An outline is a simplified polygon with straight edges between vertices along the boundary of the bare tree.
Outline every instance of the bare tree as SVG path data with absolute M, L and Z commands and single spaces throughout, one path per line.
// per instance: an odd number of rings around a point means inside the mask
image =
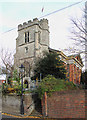
M 23 64 L 24 64 L 25 68 L 25 75 L 26 77 L 30 77 L 32 70 L 33 65 L 33 61 L 27 61 L 25 60 Z
M 74 19 L 76 18 L 72 18 L 71 21 L 73 25 L 71 32 L 72 36 L 71 39 L 74 40 L 75 45 L 79 46 L 79 53 L 84 53 L 85 57 L 83 58 L 85 61 L 85 69 L 87 69 L 87 1 L 85 4 L 85 10 L 83 10 L 83 13 L 82 18 L 78 19 L 79 18 Z
M 6 83 L 8 83 L 7 79 L 9 74 L 12 76 L 12 73 L 14 68 L 13 67 L 14 61 L 13 52 L 12 52 L 9 50 L 8 49 L 6 50 L 2 48 L 0 52 L 1 65 L 3 69 L 2 70 L 3 74 L 6 74 Z
M 82 10 L 82 14 L 81 18 L 73 17 L 70 18 L 70 19 L 72 26 L 69 30 L 70 34 L 69 38 L 73 41 L 74 45 L 73 43 L 72 48 L 70 45 L 70 47 L 64 50 L 69 52 L 67 53 L 73 52 L 71 53 L 76 53 L 80 54 L 83 53 L 83 58 L 82 58 L 84 62 L 85 60 L 85 69 L 87 69 L 87 3 L 86 1 L 85 8 L 86 9 Z
M 87 32 L 85 24 L 84 17 L 83 20 L 75 19 L 76 18 L 71 18 L 71 23 L 72 21 L 73 26 L 71 30 L 72 31 L 70 31 L 72 36 L 71 37 L 72 40 L 74 40 L 75 46 L 79 46 L 80 50 L 79 48 L 80 53 L 86 53 L 87 51 L 85 51 L 85 47 L 87 43 L 87 39 L 86 35 L 87 37 Z

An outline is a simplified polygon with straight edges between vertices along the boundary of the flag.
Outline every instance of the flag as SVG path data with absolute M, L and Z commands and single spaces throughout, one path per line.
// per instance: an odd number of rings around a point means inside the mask
M 44 6 L 42 9 L 42 13 L 44 10 Z

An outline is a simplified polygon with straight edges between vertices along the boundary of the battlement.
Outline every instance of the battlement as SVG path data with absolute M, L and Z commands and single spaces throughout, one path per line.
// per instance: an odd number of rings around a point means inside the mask
M 29 20 L 28 22 L 24 22 L 23 24 L 19 24 L 18 27 L 18 31 L 30 26 L 38 24 L 36 25 L 38 25 L 42 28 L 44 29 L 48 29 L 48 20 L 43 18 L 43 19 L 40 20 L 40 21 L 36 18 L 34 18 L 33 21 Z

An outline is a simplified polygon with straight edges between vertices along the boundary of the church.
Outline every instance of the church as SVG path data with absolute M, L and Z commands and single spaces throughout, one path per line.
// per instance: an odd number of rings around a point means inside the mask
M 65 63 L 68 74 L 67 73 L 67 78 L 69 81 L 73 81 L 73 83 L 78 84 L 80 83 L 81 75 L 83 64 L 81 58 L 79 54 L 68 56 L 66 56 L 63 52 L 58 50 L 52 49 L 49 46 L 49 31 L 48 20 L 43 18 L 44 19 L 39 20 L 36 18 L 32 20 L 34 21 L 29 20 L 28 22 L 24 22 L 23 24 L 19 24 L 18 27 L 18 36 L 16 40 L 16 52 L 14 56 L 14 67 L 18 69 L 21 64 L 23 64 L 25 67 L 25 82 L 27 79 L 27 82 L 30 76 L 31 78 L 33 74 L 33 70 L 34 66 L 36 60 L 42 57 L 43 57 L 43 51 L 52 52 L 56 52 L 59 56 L 61 60 Z

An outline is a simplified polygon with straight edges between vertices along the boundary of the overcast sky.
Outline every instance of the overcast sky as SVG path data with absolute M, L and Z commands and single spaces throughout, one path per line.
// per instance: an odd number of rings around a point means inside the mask
M 0 3 L 0 48 L 8 48 L 12 50 L 15 50 L 16 46 L 16 40 L 15 40 L 17 37 L 17 28 L 18 24 L 23 24 L 23 22 L 26 22 L 33 19 L 34 18 L 43 18 L 42 16 L 46 15 L 55 11 L 73 4 L 78 2 L 82 0 L 15 0 L 16 1 L 8 0 L 2 0 Z M 81 11 L 83 10 L 85 2 L 85 0 L 83 0 L 84 1 L 80 3 L 73 6 L 50 15 L 43 17 L 47 19 L 48 19 L 49 23 L 50 39 L 50 47 L 58 50 L 66 48 L 69 46 L 72 46 L 71 41 L 69 38 L 70 34 L 70 32 L 69 32 L 72 26 L 70 20 L 70 18 L 75 17 L 81 17 L 82 12 Z M 42 13 L 42 8 L 44 8 L 43 12 Z M 12 29 L 14 30 L 11 30 Z M 10 30 L 12 31 L 9 31 Z

